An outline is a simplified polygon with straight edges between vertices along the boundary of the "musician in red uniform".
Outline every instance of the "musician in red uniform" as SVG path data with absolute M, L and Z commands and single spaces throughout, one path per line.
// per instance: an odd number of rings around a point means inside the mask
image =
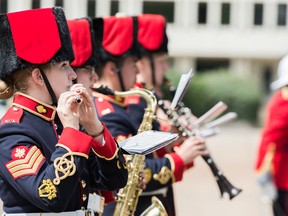
M 75 83 L 79 83 L 83 85 L 87 90 L 92 99 L 93 95 L 92 94 L 92 90 L 94 83 L 98 80 L 98 76 L 95 71 L 95 67 L 97 67 L 97 61 L 95 45 L 94 36 L 94 31 L 92 27 L 92 20 L 88 17 L 77 19 L 67 21 L 69 29 L 72 42 L 72 45 L 74 53 L 74 60 L 70 64 L 75 71 L 77 75 L 77 79 L 74 79 Z M 96 193 L 102 197 L 98 199 L 104 199 L 105 205 L 106 204 L 115 201 L 112 191 L 103 191 L 97 190 Z M 104 210 L 104 206 L 101 206 L 98 213 L 102 214 Z
M 95 87 L 102 85 L 106 86 L 115 91 L 127 91 L 134 87 L 138 71 L 136 65 L 139 50 L 136 49 L 135 40 L 135 26 L 136 20 L 132 16 L 120 17 L 110 16 L 112 17 L 98 18 L 93 20 L 96 41 L 99 58 L 100 67 L 96 69 L 100 79 L 95 83 Z M 139 215 L 151 205 L 151 200 L 152 196 L 157 196 L 163 204 L 169 216 L 175 215 L 174 201 L 172 187 L 173 183 L 181 181 L 186 164 L 190 162 L 199 155 L 204 155 L 208 153 L 206 148 L 205 141 L 199 137 L 191 137 L 177 153 L 174 152 L 158 158 L 151 154 L 146 156 L 145 165 L 146 188 L 140 196 L 135 215 Z M 116 139 L 120 141 L 136 134 L 137 134 L 140 123 L 135 121 L 127 109 L 125 102 L 125 98 L 114 96 L 101 94 L 95 89 L 94 96 L 98 115 L 101 121 L 105 122 L 108 128 Z M 114 210 L 112 204 L 104 210 L 104 215 L 112 215 Z M 143 118 L 144 109 L 140 108 L 142 114 L 140 122 Z
M 1 120 L 0 131 L 0 167 L 0 195 L 3 205 L 4 215 L 42 215 L 89 215 L 95 211 L 95 197 L 89 190 L 113 190 L 125 187 L 127 180 L 127 172 L 121 152 L 105 125 L 101 123 L 97 117 L 93 101 L 84 87 L 80 84 L 73 85 L 73 81 L 77 76 L 69 64 L 74 58 L 67 22 L 63 10 L 58 7 L 30 10 L 0 15 L 0 77 L 1 81 L 0 98 L 7 99 L 14 94 L 13 105 L 6 113 Z M 84 128 L 85 133 L 79 130 L 79 124 Z
M 169 68 L 168 61 L 168 38 L 166 32 L 166 20 L 162 15 L 150 14 L 145 14 L 135 17 L 137 24 L 136 43 L 142 57 L 136 63 L 138 70 L 136 88 L 146 88 L 153 91 L 158 99 L 163 99 L 164 96 L 162 90 L 167 72 Z M 176 215 L 172 183 L 182 180 L 182 175 L 184 174 L 184 171 L 193 166 L 193 160 L 198 156 L 207 154 L 208 152 L 204 144 L 205 140 L 201 137 L 202 145 L 194 145 L 193 137 L 184 140 L 182 136 L 177 141 L 168 146 L 157 151 L 154 155 L 155 161 L 159 160 L 166 157 L 170 158 L 170 155 L 177 154 L 183 163 L 182 170 L 179 166 L 174 167 L 173 172 L 180 176 L 181 178 L 176 178 L 164 185 L 167 189 L 164 200 L 168 205 L 169 215 Z M 146 103 L 143 99 L 137 96 L 133 96 L 126 99 L 127 108 L 134 121 L 138 125 L 140 125 Z M 155 180 L 148 167 L 147 167 L 146 172 L 149 176 L 147 184 L 147 190 L 150 189 L 151 191 L 147 193 L 144 192 L 140 197 L 138 207 L 140 209 L 145 209 L 149 203 L 149 201 L 154 194 L 161 196 L 158 189 L 162 186 L 155 187 Z M 161 109 L 157 109 L 157 121 L 153 122 L 153 129 L 157 130 L 178 132 L 169 122 L 167 115 Z M 169 105 L 169 101 L 165 102 Z
M 278 79 L 271 84 L 272 90 L 277 90 L 270 100 L 267 106 L 265 122 L 258 151 L 256 163 L 256 169 L 260 182 L 264 186 L 269 183 L 264 181 L 265 179 L 269 181 L 269 175 L 271 178 L 271 183 L 275 185 L 277 191 L 276 198 L 272 192 L 271 197 L 273 200 L 273 211 L 275 216 L 281 216 L 288 215 L 288 171 L 287 173 L 288 165 L 288 90 L 288 55 L 279 61 L 278 70 Z

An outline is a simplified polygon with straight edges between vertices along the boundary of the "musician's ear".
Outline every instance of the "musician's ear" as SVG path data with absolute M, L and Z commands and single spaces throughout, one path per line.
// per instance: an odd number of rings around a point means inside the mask
M 32 70 L 31 75 L 32 79 L 34 82 L 35 83 L 38 85 L 39 85 L 43 86 L 44 84 L 44 80 L 42 75 L 39 69 L 40 68 L 36 68 Z
M 107 66 L 110 72 L 111 73 L 115 74 L 119 72 L 119 68 L 117 66 L 114 62 L 110 61 L 111 62 L 107 62 Z

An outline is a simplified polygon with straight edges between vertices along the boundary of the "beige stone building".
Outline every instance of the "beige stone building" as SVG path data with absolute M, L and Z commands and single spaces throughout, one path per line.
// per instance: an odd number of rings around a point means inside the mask
M 287 0 L 0 0 L 0 12 L 8 12 L 40 7 L 50 7 L 55 5 L 63 7 L 68 18 L 76 18 L 86 16 L 107 16 L 112 15 L 119 11 L 129 15 L 136 15 L 142 13 L 157 13 L 162 14 L 167 18 L 168 22 L 169 50 L 173 67 L 180 72 L 187 72 L 191 66 L 199 72 L 210 69 L 222 67 L 230 69 L 233 72 L 243 76 L 248 76 L 267 93 L 270 82 L 276 78 L 277 72 L 277 64 L 280 58 L 288 52 Z

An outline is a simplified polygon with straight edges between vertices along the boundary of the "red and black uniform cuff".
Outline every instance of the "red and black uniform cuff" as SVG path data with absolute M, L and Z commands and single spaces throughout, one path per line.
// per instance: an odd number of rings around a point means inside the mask
M 194 166 L 194 162 L 190 162 L 192 163 L 187 164 L 185 167 L 186 170 L 192 168 Z
M 161 158 L 165 156 L 165 155 L 169 153 L 166 149 L 167 148 L 163 147 L 159 149 L 156 151 L 157 156 Z
M 71 151 L 77 153 L 83 154 L 84 157 L 88 158 L 88 156 L 92 143 L 93 138 L 90 136 L 84 133 L 73 128 L 68 127 L 64 128 L 64 129 L 60 138 L 58 141 L 58 146 L 61 145 L 66 147 Z
M 112 191 L 100 191 L 100 195 L 105 198 L 105 204 L 108 204 L 114 201 L 115 201 L 115 199 L 114 195 Z
M 117 145 L 114 139 L 104 124 L 103 125 L 104 129 L 103 133 L 104 145 L 103 144 L 98 142 L 94 139 L 92 143 L 92 148 L 95 154 L 98 156 L 107 160 L 111 160 L 112 159 L 117 155 L 118 149 Z
M 194 166 L 194 162 L 192 162 L 188 164 L 185 166 L 185 169 L 189 169 L 193 167 Z M 178 150 L 180 145 L 182 144 L 179 143 L 175 145 L 173 149 L 176 153 L 177 151 Z
M 184 162 L 180 156 L 176 153 L 173 153 L 165 155 L 170 161 L 171 165 L 171 169 L 173 172 L 174 176 L 173 181 L 176 182 L 181 181 L 183 177 L 183 175 L 185 168 Z

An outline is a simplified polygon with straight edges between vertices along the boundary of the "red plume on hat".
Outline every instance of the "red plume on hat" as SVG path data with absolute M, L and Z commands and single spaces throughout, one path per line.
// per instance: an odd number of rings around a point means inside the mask
M 53 61 L 58 62 L 69 60 L 71 62 L 74 58 L 70 36 L 65 16 L 63 10 L 59 7 L 52 7 L 54 8 L 37 9 L 11 13 L 3 14 L 0 15 L 0 79 L 5 81 L 9 79 L 10 75 L 15 71 L 26 68 L 32 65 L 42 65 Z
M 136 17 L 137 21 L 137 40 L 138 44 L 141 54 L 156 53 L 168 53 L 168 38 L 166 32 L 166 21 L 164 16 L 156 14 L 144 14 Z
M 95 32 L 95 39 L 97 52 L 97 56 L 99 56 L 99 59 L 102 63 L 108 61 L 117 61 L 121 58 L 126 56 L 133 55 L 138 56 L 138 51 L 136 48 L 134 41 L 135 31 L 133 18 L 129 16 L 123 16 L 119 17 L 115 16 L 109 16 L 111 17 L 97 18 L 92 20 L 93 24 L 93 28 Z
M 92 28 L 92 23 L 91 19 L 87 17 L 87 18 L 76 19 L 72 20 L 68 20 L 68 25 L 72 42 L 73 51 L 74 51 L 75 58 L 70 64 L 71 66 L 76 67 L 82 67 L 89 66 L 96 67 L 97 63 L 96 58 L 96 54 L 94 38 L 94 31 Z

